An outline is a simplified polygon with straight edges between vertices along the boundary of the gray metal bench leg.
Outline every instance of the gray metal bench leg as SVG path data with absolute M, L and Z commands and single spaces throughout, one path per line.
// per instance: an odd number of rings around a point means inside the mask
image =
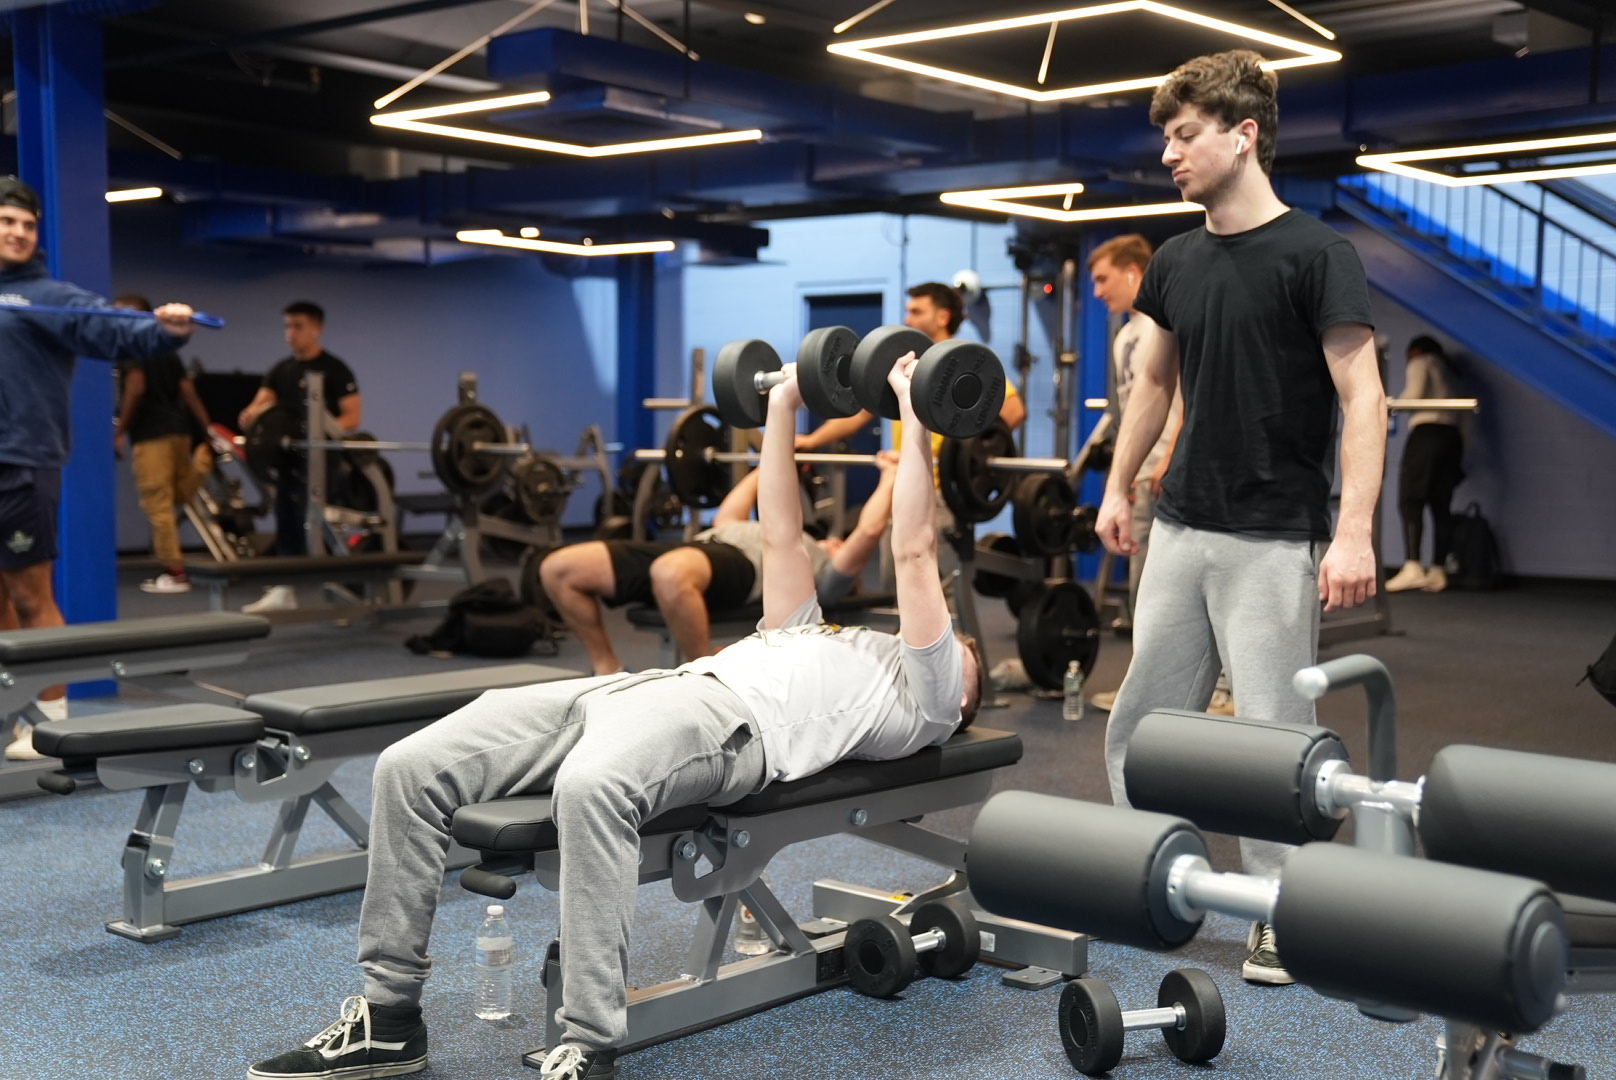
M 166 924 L 164 884 L 171 863 L 175 831 L 187 795 L 191 787 L 188 782 L 147 789 L 136 827 L 127 840 L 123 856 L 124 882 L 124 918 L 106 925 L 108 930 L 121 936 L 148 942 L 171 938 L 179 933 L 178 927 Z

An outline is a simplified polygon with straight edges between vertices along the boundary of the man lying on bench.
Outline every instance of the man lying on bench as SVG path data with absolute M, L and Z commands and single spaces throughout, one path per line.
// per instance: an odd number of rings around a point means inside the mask
M 710 612 L 754 604 L 761 594 L 762 522 L 749 520 L 757 495 L 761 470 L 754 470 L 733 487 L 716 510 L 711 527 L 688 542 L 615 540 L 583 542 L 559 549 L 545 558 L 539 570 L 544 591 L 587 652 L 594 674 L 612 674 L 623 668 L 602 622 L 600 603 L 616 608 L 628 604 L 657 604 L 682 658 L 691 659 L 711 655 Z M 876 457 L 882 478 L 867 501 L 851 534 L 845 539 L 817 539 L 799 531 L 799 542 L 811 561 L 816 594 L 823 608 L 833 608 L 851 593 L 888 525 L 897 456 L 885 451 Z
M 974 640 L 954 634 L 938 575 L 930 440 L 910 402 L 911 353 L 889 374 L 905 423 L 892 500 L 900 633 L 896 635 L 823 623 L 809 559 L 801 543 L 802 517 L 791 447 L 801 392 L 793 377 L 771 390 L 760 467 L 760 508 L 764 534 L 764 615 L 757 632 L 717 654 L 668 670 L 488 692 L 474 703 L 384 751 L 375 773 L 369 878 L 358 927 L 364 995 L 347 1001 L 338 1020 L 301 1048 L 251 1067 L 255 1080 L 395 1075 L 425 1068 L 427 1039 L 418 999 L 431 965 L 426 952 L 456 807 L 513 793 L 551 789 L 559 846 L 561 1037 L 542 1064 L 542 1080 L 613 1080 L 627 1032 L 626 983 L 628 937 L 638 880 L 639 825 L 670 809 L 704 802 L 723 805 L 778 782 L 813 774 L 846 757 L 889 761 L 941 743 L 976 716 L 984 677 Z

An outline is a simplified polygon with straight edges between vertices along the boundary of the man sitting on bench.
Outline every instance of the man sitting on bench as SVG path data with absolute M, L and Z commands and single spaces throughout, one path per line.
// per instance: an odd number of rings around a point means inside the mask
M 710 612 L 753 604 L 761 594 L 762 523 L 750 520 L 762 470 L 754 470 L 734 486 L 717 508 L 711 526 L 688 543 L 632 540 L 590 541 L 559 549 L 544 558 L 539 571 L 543 590 L 586 651 L 594 675 L 614 674 L 623 668 L 603 624 L 600 605 L 657 604 L 682 658 L 689 659 L 711 655 Z M 876 457 L 882 478 L 864 506 L 853 532 L 844 540 L 816 540 L 803 532 L 801 543 L 811 560 L 816 593 L 822 607 L 833 608 L 850 594 L 881 539 L 890 516 L 896 455 L 886 451 Z
M 911 353 L 888 376 L 906 422 L 892 499 L 899 634 L 824 623 L 802 537 L 802 514 L 791 444 L 801 393 L 793 377 L 771 390 L 760 467 L 760 510 L 764 533 L 764 614 L 755 633 L 719 653 L 672 669 L 494 691 L 383 752 L 376 766 L 368 884 L 360 916 L 358 958 L 365 975 L 364 995 L 346 1000 L 339 1019 L 301 1047 L 250 1068 L 253 1080 L 398 1075 L 426 1067 L 427 1037 L 418 999 L 431 966 L 427 948 L 456 808 L 510 794 L 551 789 L 559 846 L 560 929 L 563 1003 L 556 1016 L 563 1034 L 541 1065 L 542 1080 L 614 1080 L 618 1048 L 627 1037 L 626 984 L 628 938 L 638 882 L 639 825 L 674 807 L 733 802 L 776 781 L 798 780 L 845 758 L 893 760 L 943 742 L 974 717 L 981 699 L 984 672 L 973 640 L 954 634 L 938 575 L 930 440 L 910 402 Z

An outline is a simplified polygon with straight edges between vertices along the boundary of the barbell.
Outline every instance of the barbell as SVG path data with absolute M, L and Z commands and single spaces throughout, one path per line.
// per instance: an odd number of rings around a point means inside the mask
M 129 318 L 156 320 L 155 313 L 131 308 L 46 305 L 23 303 L 0 303 L 0 309 L 41 314 L 61 314 Z M 217 316 L 194 310 L 189 320 L 196 325 L 212 329 L 223 328 L 224 320 Z

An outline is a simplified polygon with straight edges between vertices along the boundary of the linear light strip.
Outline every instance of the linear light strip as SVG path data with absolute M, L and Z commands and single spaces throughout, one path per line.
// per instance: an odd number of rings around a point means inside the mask
M 1312 29 L 1323 37 L 1332 41 L 1337 39 L 1337 35 L 1332 31 L 1306 16 L 1299 11 L 1280 0 L 1268 0 L 1272 5 Z
M 1605 144 L 1616 150 L 1616 131 L 1595 134 L 1554 137 L 1358 156 L 1355 162 L 1364 167 L 1450 187 L 1480 186 L 1601 174 L 1616 172 L 1616 162 L 1590 165 L 1549 167 L 1456 177 L 1433 170 L 1414 167 L 1409 162 L 1497 156 Z
M 105 201 L 109 203 L 116 203 L 152 199 L 161 197 L 165 192 L 161 187 L 153 186 L 129 189 L 113 190 L 105 193 Z
M 419 73 L 397 88 L 373 103 L 374 108 L 381 109 L 484 46 L 494 38 L 502 35 L 552 4 L 556 0 L 539 0 L 531 6 L 493 30 L 476 39 L 451 55 Z
M 534 251 L 592 257 L 654 253 L 675 250 L 676 245 L 672 240 L 609 244 L 575 244 L 507 236 L 498 230 L 461 230 L 456 233 L 457 241 Z
M 946 204 L 997 213 L 1031 217 L 1059 223 L 1151 216 L 1204 211 L 1204 207 L 1199 204 L 1184 202 L 1070 209 L 1072 195 L 1083 192 L 1083 185 L 1075 183 L 941 193 L 939 199 Z M 1063 209 L 1059 210 L 1009 200 L 1064 194 Z
M 832 30 L 832 34 L 840 34 L 856 25 L 860 22 L 890 5 L 895 0 L 876 0 L 876 2 L 850 18 L 836 25 Z
M 392 116 L 371 116 L 371 122 L 380 126 L 525 149 L 557 153 L 586 158 L 596 158 L 761 140 L 763 132 L 759 129 L 717 133 L 590 147 L 479 129 L 457 127 L 402 119 L 396 114 Z
M 477 112 L 486 112 L 528 104 L 544 103 L 550 100 L 551 95 L 546 91 L 531 92 L 476 100 L 375 115 L 371 117 L 372 122 L 381 126 L 401 126 L 405 122 Z

